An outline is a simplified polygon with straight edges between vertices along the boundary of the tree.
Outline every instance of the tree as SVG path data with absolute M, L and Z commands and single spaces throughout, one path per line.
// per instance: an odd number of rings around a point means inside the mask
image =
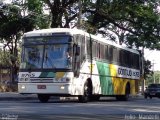
M 3 5 L 2 7 L 1 5 L 0 17 L 1 15 L 0 20 L 0 36 L 1 40 L 4 44 L 4 53 L 7 49 L 8 50 L 10 54 L 9 63 L 11 63 L 11 67 L 13 71 L 12 75 L 14 76 L 14 75 L 17 71 L 17 67 L 18 67 L 16 63 L 17 62 L 18 52 L 18 43 L 21 37 L 22 33 L 22 28 L 23 28 L 20 20 L 21 20 L 20 12 L 18 7 L 13 5 L 14 6 L 10 5 Z
M 151 61 L 147 60 L 145 60 L 144 63 L 144 79 L 146 80 L 149 76 L 147 75 L 153 75 L 153 71 L 151 69 L 152 66 Z
M 9 52 L 5 51 L 4 52 L 1 48 L 0 50 L 0 67 L 9 67 L 11 66 L 10 61 L 10 57 L 8 56 L 10 56 Z M 1 69 L 2 68 L 0 68 L 0 69 Z
M 76 19 L 78 15 L 78 9 L 79 11 L 78 4 L 78 0 L 57 0 L 51 1 L 53 0 L 43 0 L 44 2 L 49 8 L 51 15 L 51 28 L 59 27 L 63 27 L 68 28 L 72 25 L 69 25 L 72 23 L 70 22 L 77 21 Z
M 36 8 L 30 7 L 31 4 L 30 3 L 24 4 L 23 1 L 19 2 L 20 1 L 17 2 L 17 1 L 10 4 L 1 4 L 0 7 L 0 39 L 1 43 L 3 43 L 4 52 L 7 51 L 9 51 L 9 61 L 11 66 L 10 66 L 12 70 L 12 76 L 14 76 L 18 73 L 17 72 L 19 66 L 18 59 L 18 51 L 19 43 L 21 42 L 21 38 L 24 32 L 30 31 L 36 28 L 43 28 L 48 27 L 48 23 L 47 16 L 48 18 L 47 14 L 46 17 L 42 16 L 42 15 L 40 16 L 34 13 L 36 11 L 37 13 L 38 9 L 38 8 L 34 7 Z M 24 9 L 27 4 L 28 6 L 28 11 L 30 10 L 34 11 L 32 13 L 28 13 L 27 15 L 21 13 L 25 13 L 25 9 Z M 14 82 L 14 77 L 12 77 L 12 81 Z M 42 20 L 43 22 L 45 24 L 42 24 Z M 44 20 L 45 19 L 47 20 Z
M 155 83 L 160 83 L 160 71 L 154 71 L 154 73 L 150 74 L 147 75 L 146 84 L 147 85 L 154 83 L 155 80 Z
M 131 0 L 133 1 L 127 0 L 87 0 L 83 2 L 83 10 L 87 12 L 85 12 L 87 20 L 85 22 L 86 26 L 85 29 L 90 32 L 95 33 L 93 34 L 99 33 L 105 35 L 103 36 L 108 36 L 107 30 L 109 30 L 113 31 L 117 35 L 119 39 L 119 43 L 127 45 L 127 47 L 132 48 L 141 49 L 139 48 L 145 49 L 143 48 L 156 49 L 160 50 L 160 11 L 157 10 L 158 6 L 160 6 L 159 0 L 151 0 L 145 1 L 139 0 L 141 1 Z M 151 73 L 150 68 L 151 66 L 150 61 L 144 61 L 145 65 L 144 71 L 144 75 L 145 79 L 148 76 L 146 75 Z M 116 40 L 114 36 L 110 34 L 111 40 Z
M 34 28 L 36 29 L 40 29 L 49 28 L 50 26 L 50 24 L 51 20 L 50 15 L 44 13 L 44 4 L 43 0 L 33 0 L 35 1 L 31 0 L 26 0 L 25 3 L 25 7 L 27 7 L 27 9 L 28 15 L 25 17 L 29 17 L 33 24 L 34 24 Z
M 97 33 L 101 33 L 105 34 L 106 29 L 108 29 L 114 32 L 118 35 L 121 44 L 124 43 L 129 47 L 135 47 L 139 48 L 140 47 L 144 47 L 152 49 L 160 49 L 160 43 L 159 45 L 160 37 L 160 16 L 159 18 L 160 13 L 157 11 L 157 7 L 159 4 L 158 0 L 151 0 L 145 1 L 139 0 L 141 1 L 132 0 L 134 1 L 122 0 L 98 0 L 94 1 L 90 0 L 87 0 L 87 2 L 84 2 L 84 8 L 87 13 L 87 17 L 88 21 L 86 21 L 88 26 L 90 26 L 88 30 L 92 29 L 92 31 L 90 32 Z M 102 27 L 105 30 L 101 30 Z

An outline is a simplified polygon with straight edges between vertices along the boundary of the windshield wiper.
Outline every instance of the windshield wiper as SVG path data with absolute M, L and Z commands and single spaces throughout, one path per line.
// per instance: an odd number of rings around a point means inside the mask
M 28 63 L 28 72 L 30 73 L 32 69 L 31 65 L 32 64 Z
M 45 60 L 46 61 L 50 62 L 49 63 L 52 67 L 52 68 L 56 69 L 56 67 L 53 63 L 52 65 L 52 60 L 49 58 L 47 54 L 46 53 Z M 47 65 L 47 62 L 44 63 Z

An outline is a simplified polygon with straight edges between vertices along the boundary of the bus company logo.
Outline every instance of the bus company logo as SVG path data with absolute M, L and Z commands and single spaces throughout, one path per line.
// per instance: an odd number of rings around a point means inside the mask
M 118 70 L 118 76 L 121 77 L 134 78 L 138 79 L 140 76 L 140 72 L 137 70 L 126 68 L 119 67 Z
M 22 77 L 24 78 L 35 77 L 35 73 L 22 73 L 21 76 Z

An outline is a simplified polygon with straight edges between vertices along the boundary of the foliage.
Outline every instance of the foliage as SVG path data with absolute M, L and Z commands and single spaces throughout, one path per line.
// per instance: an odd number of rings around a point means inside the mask
M 160 83 L 160 71 L 156 71 L 152 74 L 148 74 L 147 77 L 146 81 L 146 85 L 148 85 L 152 83 L 154 83 L 154 79 L 155 81 L 155 83 Z
M 28 16 L 26 16 L 30 18 L 30 22 L 31 20 L 34 24 L 35 25 L 34 28 L 39 29 L 48 28 L 50 25 L 51 19 L 50 21 L 50 16 L 44 13 L 43 6 L 44 8 L 44 4 L 42 0 L 33 0 L 35 1 L 31 0 L 26 0 L 26 6 L 28 9 Z
M 19 43 L 21 42 L 21 38 L 24 32 L 30 31 L 36 28 L 47 28 L 49 23 L 48 22 L 47 14 L 45 18 L 41 15 L 40 17 L 41 9 L 43 8 L 39 8 L 35 6 L 31 6 L 31 4 L 29 0 L 28 1 L 27 3 L 23 3 L 23 1 L 14 1 L 13 3 L 9 4 L 1 4 L 0 7 L 0 42 L 3 43 L 3 49 L 5 54 L 7 50 L 8 52 L 10 53 L 5 56 L 6 61 L 9 61 L 10 64 L 8 64 L 12 69 L 13 74 L 17 74 L 17 68 L 19 65 L 18 56 L 19 58 L 18 53 Z M 34 4 L 41 7 L 41 5 L 37 4 Z M 3 62 L 4 66 L 6 64 L 3 60 L 4 64 Z M 26 14 L 27 10 L 30 11 Z M 28 7 L 28 9 L 26 9 L 27 5 Z M 37 14 L 34 13 L 37 12 Z M 36 2 L 39 0 L 35 1 Z M 33 12 L 29 12 L 31 11 Z
M 145 60 L 144 63 L 144 79 L 146 79 L 150 76 L 147 75 L 153 75 L 153 71 L 151 69 L 152 66 L 151 61 L 147 60 Z
M 72 22 L 77 21 L 76 19 L 78 15 L 78 0 L 53 0 L 55 1 L 51 0 L 43 0 L 43 1 L 48 7 L 50 11 L 51 15 L 51 28 L 60 27 L 65 27 L 65 28 L 67 27 L 68 28 L 72 26 L 73 28 L 72 23 Z
M 160 13 L 157 11 L 157 7 L 159 4 L 158 0 L 139 1 L 133 0 L 134 1 L 122 0 L 96 0 L 94 4 L 93 1 L 89 0 L 86 1 L 88 2 L 84 2 L 85 11 L 87 11 L 87 19 L 88 19 L 87 23 L 89 27 L 89 31 L 91 28 L 93 33 L 99 32 L 104 33 L 105 33 L 106 29 L 111 29 L 109 30 L 113 31 L 119 36 L 121 45 L 122 43 L 126 43 L 129 47 L 133 47 L 133 46 L 138 48 L 140 47 L 144 47 L 152 49 L 158 49 L 160 48 L 159 44 L 160 38 L 160 16 L 159 18 Z M 105 30 L 100 30 L 102 28 Z
M 11 66 L 11 62 L 9 61 L 10 59 L 9 60 L 10 56 L 9 52 L 4 52 L 4 51 L 0 49 L 0 66 L 3 67 L 10 67 Z
M 0 39 L 3 44 L 4 44 L 3 49 L 5 54 L 7 50 L 8 52 L 9 50 L 10 55 L 9 56 L 11 57 L 6 57 L 10 60 L 6 60 L 11 62 L 11 66 L 15 66 L 17 60 L 18 54 L 18 44 L 20 39 L 22 35 L 22 32 L 24 28 L 22 22 L 22 17 L 20 13 L 20 9 L 17 6 L 13 5 L 3 5 L 2 7 L 1 5 L 0 14 Z

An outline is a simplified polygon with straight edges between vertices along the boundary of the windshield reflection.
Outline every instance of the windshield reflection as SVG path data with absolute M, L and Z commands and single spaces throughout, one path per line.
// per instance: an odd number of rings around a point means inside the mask
M 67 66 L 67 58 L 66 54 L 68 46 L 67 44 L 58 44 L 60 45 L 56 44 L 58 45 L 46 45 L 45 47 L 44 60 L 43 64 L 43 68 L 66 68 Z
M 39 69 L 43 67 L 43 69 L 49 69 L 54 68 L 52 69 L 63 68 L 71 68 L 71 62 L 68 57 L 68 50 L 70 50 L 69 45 L 67 44 L 53 44 L 49 45 L 40 45 L 28 46 L 24 46 L 23 50 L 22 59 L 23 57 L 21 67 L 23 69 Z
M 23 53 L 24 57 L 25 65 L 24 67 L 27 68 L 41 68 L 43 55 L 43 46 L 42 45 L 38 45 L 36 46 L 26 46 L 24 50 L 24 55 Z

